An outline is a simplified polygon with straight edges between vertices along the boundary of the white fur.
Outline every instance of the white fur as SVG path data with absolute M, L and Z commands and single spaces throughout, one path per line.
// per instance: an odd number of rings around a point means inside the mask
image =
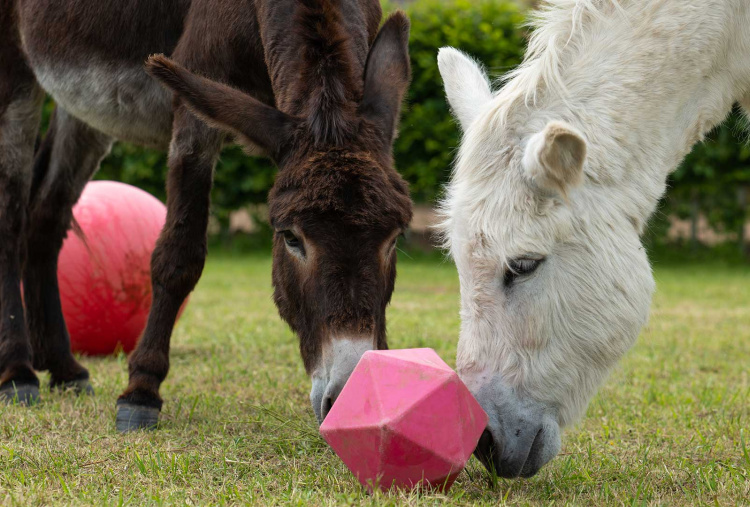
M 440 72 L 444 79 L 444 84 L 447 94 L 451 96 L 460 96 L 465 99 L 452 104 L 453 111 L 462 125 L 469 125 L 482 111 L 485 105 L 492 97 L 489 80 L 480 64 L 472 60 L 473 65 L 464 65 L 464 60 L 471 58 L 454 48 L 446 47 L 440 49 L 438 53 L 438 63 Z
M 440 227 L 458 269 L 461 286 L 461 331 L 456 362 L 460 373 L 474 392 L 487 391 L 490 381 L 509 387 L 554 413 L 561 427 L 581 416 L 590 399 L 619 358 L 632 346 L 648 316 L 654 281 L 639 237 L 665 188 L 665 180 L 696 142 L 726 117 L 735 101 L 750 107 L 750 1 L 741 0 L 549 0 L 538 14 L 525 62 L 509 75 L 502 90 L 490 95 L 484 72 L 474 61 L 455 50 L 441 49 L 439 59 L 449 101 L 465 133 L 443 206 L 444 221 Z M 570 124 L 587 145 L 582 185 L 571 189 L 567 201 L 540 190 L 523 166 L 524 154 L 540 146 L 527 146 L 551 121 Z M 509 260 L 530 254 L 546 256 L 546 260 L 534 274 L 507 290 L 501 280 Z

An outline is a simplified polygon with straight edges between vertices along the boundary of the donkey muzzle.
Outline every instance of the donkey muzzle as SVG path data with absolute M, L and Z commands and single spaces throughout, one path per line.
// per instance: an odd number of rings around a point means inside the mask
M 517 426 L 521 426 L 514 431 L 511 438 L 497 438 L 490 429 L 486 429 L 480 439 L 474 454 L 487 469 L 504 478 L 532 477 L 551 459 L 556 455 L 559 449 L 559 434 L 553 430 L 545 430 L 544 426 L 525 424 L 518 420 Z
M 488 470 L 503 478 L 531 477 L 558 454 L 561 446 L 560 429 L 553 412 L 540 403 L 527 397 L 519 396 L 515 389 L 503 384 L 499 376 L 492 376 L 490 380 L 476 390 L 472 389 L 473 394 L 488 415 L 488 425 L 478 443 L 475 454 Z
M 366 351 L 375 349 L 375 340 L 371 337 L 362 337 L 360 338 L 333 338 L 323 345 L 321 357 L 318 365 L 312 373 L 312 387 L 310 395 L 311 404 L 319 424 L 321 424 L 332 407 L 361 357 Z

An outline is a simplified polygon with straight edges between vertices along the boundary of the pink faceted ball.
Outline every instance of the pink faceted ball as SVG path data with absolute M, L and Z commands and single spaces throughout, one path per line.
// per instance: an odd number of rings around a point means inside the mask
M 471 456 L 487 423 L 487 415 L 454 371 L 431 349 L 404 349 L 398 350 L 365 352 L 320 428 L 323 437 L 362 484 L 371 491 L 376 487 L 386 491 L 392 487 L 408 489 L 422 487 L 448 490 Z
M 59 258 L 58 277 L 63 313 L 70 336 L 72 350 L 90 355 L 106 355 L 121 350 L 129 352 L 134 349 L 146 323 L 151 302 L 150 258 L 166 218 L 166 208 L 160 201 L 144 191 L 126 184 L 107 181 L 94 181 L 87 185 L 72 212 L 84 235 L 83 240 L 71 229 L 63 245 Z

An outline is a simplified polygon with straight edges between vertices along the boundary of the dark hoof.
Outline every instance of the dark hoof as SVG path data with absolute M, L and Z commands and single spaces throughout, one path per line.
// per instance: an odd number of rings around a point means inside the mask
M 29 406 L 35 404 L 40 400 L 39 389 L 37 385 L 31 384 L 17 384 L 12 382 L 0 388 L 0 401 L 9 404 L 16 404 Z
M 141 430 L 152 430 L 157 428 L 160 410 L 156 408 L 152 407 L 130 404 L 131 403 L 117 402 L 116 428 L 119 433 L 126 433 Z
M 78 395 L 84 394 L 87 395 L 94 395 L 95 392 L 91 384 L 88 379 L 79 379 L 65 382 L 60 382 L 50 387 L 60 391 L 71 391 Z

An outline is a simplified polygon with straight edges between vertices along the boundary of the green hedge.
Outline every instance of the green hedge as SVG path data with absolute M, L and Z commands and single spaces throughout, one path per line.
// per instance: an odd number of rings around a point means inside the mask
M 434 201 L 449 176 L 453 157 L 459 142 L 459 132 L 446 103 L 442 81 L 437 66 L 437 51 L 440 47 L 453 46 L 479 59 L 493 76 L 499 76 L 517 65 L 522 59 L 524 44 L 523 16 L 514 2 L 491 0 L 420 0 L 406 6 L 411 22 L 410 52 L 412 65 L 412 81 L 401 124 L 400 133 L 395 145 L 396 167 L 410 183 L 413 197 L 419 201 Z M 392 5 L 385 4 L 385 10 L 391 10 Z

